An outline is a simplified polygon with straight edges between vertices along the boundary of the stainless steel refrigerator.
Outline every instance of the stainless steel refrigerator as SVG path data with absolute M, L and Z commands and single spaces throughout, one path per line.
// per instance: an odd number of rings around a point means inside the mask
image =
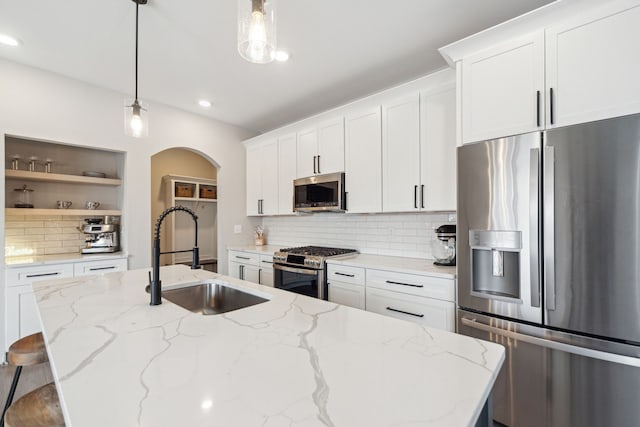
M 458 149 L 458 304 L 457 325 L 459 333 L 503 344 L 507 350 L 506 360 L 494 388 L 494 420 L 508 426 L 640 426 L 640 114 L 466 145 Z

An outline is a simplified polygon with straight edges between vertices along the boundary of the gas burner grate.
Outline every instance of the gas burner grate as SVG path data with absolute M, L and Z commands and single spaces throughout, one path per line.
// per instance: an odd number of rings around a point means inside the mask
M 358 252 L 353 249 L 333 248 L 329 247 L 311 246 L 304 246 L 302 247 L 298 247 L 282 249 L 279 252 L 283 252 L 299 255 L 318 256 L 328 257 Z

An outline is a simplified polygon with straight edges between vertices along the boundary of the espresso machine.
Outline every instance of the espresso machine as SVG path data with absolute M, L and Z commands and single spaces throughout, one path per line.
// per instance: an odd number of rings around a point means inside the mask
M 80 252 L 84 254 L 107 253 L 117 252 L 120 250 L 119 237 L 119 233 L 120 229 L 119 224 L 99 218 L 85 218 L 86 224 L 79 230 L 85 234 L 85 246 Z

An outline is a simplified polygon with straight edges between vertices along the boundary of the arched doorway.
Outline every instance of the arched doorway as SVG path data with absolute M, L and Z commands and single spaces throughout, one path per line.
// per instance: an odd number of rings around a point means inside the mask
M 200 249 L 201 264 L 208 270 L 217 271 L 217 242 L 218 238 L 217 227 L 218 208 L 216 178 L 217 180 L 217 166 L 212 160 L 193 150 L 184 148 L 171 148 L 154 154 L 151 158 L 151 237 L 153 241 L 156 220 L 165 209 L 175 205 L 182 205 L 193 210 L 198 217 L 198 245 Z M 194 228 L 191 216 L 178 212 L 168 217 L 162 224 L 161 237 L 161 251 L 185 250 L 193 248 Z M 167 265 L 191 262 L 191 253 L 161 256 L 161 265 Z

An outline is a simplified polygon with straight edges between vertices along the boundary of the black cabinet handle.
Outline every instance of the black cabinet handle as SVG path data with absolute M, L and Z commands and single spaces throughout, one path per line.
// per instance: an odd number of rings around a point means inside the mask
M 242 280 L 244 280 L 244 265 L 240 265 L 239 268 L 239 278 Z
M 386 311 L 387 310 L 404 314 L 412 316 L 421 318 L 424 317 L 424 314 L 417 314 L 401 310 L 395 309 L 390 307 L 386 307 Z
M 269 261 L 263 260 L 260 262 L 272 264 L 272 261 Z
M 321 173 L 320 168 L 320 155 L 318 155 L 317 158 L 317 173 L 319 174 Z
M 335 272 L 336 275 L 344 276 L 349 277 L 355 277 L 355 275 L 353 274 L 348 274 L 339 272 Z
M 258 272 L 258 284 L 261 284 L 261 273 L 262 269 L 259 269 Z
M 555 114 L 554 107 L 554 89 L 552 88 L 550 88 L 550 121 L 552 125 L 555 123 L 555 119 L 554 118 Z
M 316 171 L 316 160 L 317 156 L 314 156 L 313 158 L 313 162 L 314 174 L 318 173 Z
M 114 269 L 117 267 L 115 266 L 108 266 L 106 267 L 98 267 L 90 268 L 89 271 L 96 271 L 105 270 Z
M 421 186 L 421 208 L 425 209 L 424 200 L 424 190 L 425 186 L 423 183 Z
M 51 276 L 55 276 L 61 274 L 58 272 L 54 272 L 52 273 L 48 273 L 32 274 L 26 275 L 27 278 L 42 277 Z
M 540 103 L 541 97 L 541 93 L 542 92 L 538 91 L 536 93 L 536 109 L 537 123 L 537 127 L 540 127 L 541 125 Z
M 418 209 L 417 198 L 418 185 L 415 185 L 414 188 L 414 208 Z
M 235 258 L 239 259 L 250 260 L 250 257 L 237 256 L 236 254 Z
M 409 284 L 405 283 L 386 280 L 386 283 L 391 284 L 406 286 L 419 288 L 423 288 L 425 286 L 423 285 Z

